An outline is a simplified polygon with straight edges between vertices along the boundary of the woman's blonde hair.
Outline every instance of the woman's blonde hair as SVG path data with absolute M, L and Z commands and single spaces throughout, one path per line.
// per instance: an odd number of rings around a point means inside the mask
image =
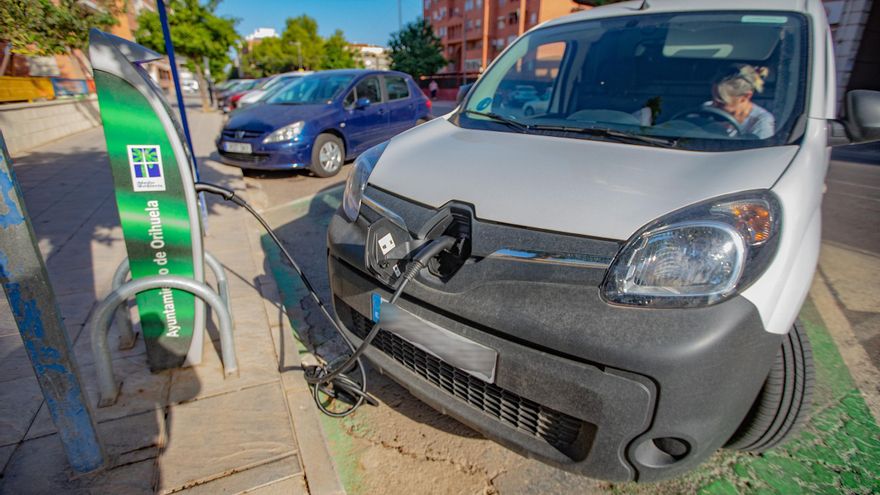
M 718 97 L 723 101 L 728 103 L 734 98 L 746 95 L 755 92 L 759 93 L 763 92 L 765 80 L 769 74 L 769 70 L 765 67 L 758 67 L 750 65 L 741 65 L 734 72 L 720 79 L 715 86 L 715 90 Z

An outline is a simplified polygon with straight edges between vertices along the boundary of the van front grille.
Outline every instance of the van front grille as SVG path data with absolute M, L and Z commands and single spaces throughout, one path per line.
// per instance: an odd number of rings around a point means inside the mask
M 573 446 L 585 424 L 580 420 L 549 408 L 490 383 L 481 380 L 418 348 L 403 338 L 381 329 L 371 344 L 419 376 L 445 392 L 509 426 L 545 441 L 563 453 L 573 452 Z M 350 330 L 363 339 L 372 327 L 372 321 L 337 298 L 336 308 L 343 320 L 350 319 L 352 323 Z

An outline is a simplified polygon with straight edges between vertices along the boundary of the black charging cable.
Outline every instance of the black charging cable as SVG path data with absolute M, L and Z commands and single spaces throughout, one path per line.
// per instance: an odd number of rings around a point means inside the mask
M 328 416 L 341 418 L 349 415 L 366 401 L 372 405 L 378 405 L 377 401 L 366 392 L 367 382 L 365 369 L 360 359 L 364 351 L 378 334 L 381 327 L 381 319 L 375 322 L 359 346 L 355 347 L 343 331 L 344 325 L 324 304 L 300 267 L 268 224 L 247 202 L 235 195 L 234 191 L 210 183 L 196 182 L 195 191 L 215 194 L 246 209 L 263 227 L 301 279 L 313 299 L 325 317 L 329 321 L 346 343 L 352 353 L 339 365 L 340 358 L 329 364 L 323 364 L 306 370 L 305 379 L 313 388 L 313 398 L 319 409 Z M 424 244 L 413 257 L 401 277 L 400 282 L 389 303 L 395 305 L 408 283 L 426 266 L 430 259 L 453 247 L 457 241 L 454 237 L 444 235 Z M 331 411 L 321 399 L 321 392 L 332 398 L 339 398 L 340 392 L 348 395 L 355 399 L 349 408 L 341 411 Z M 360 377 L 360 381 L 354 380 L 345 373 L 356 369 Z

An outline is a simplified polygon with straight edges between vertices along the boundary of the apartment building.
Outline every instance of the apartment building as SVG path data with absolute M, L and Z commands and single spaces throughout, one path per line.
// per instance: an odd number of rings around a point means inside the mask
M 432 24 L 435 33 L 442 39 L 445 58 L 451 62 L 442 72 L 464 74 L 476 76 L 508 45 L 522 33 L 541 22 L 588 8 L 578 2 L 567 0 L 424 0 L 423 16 Z

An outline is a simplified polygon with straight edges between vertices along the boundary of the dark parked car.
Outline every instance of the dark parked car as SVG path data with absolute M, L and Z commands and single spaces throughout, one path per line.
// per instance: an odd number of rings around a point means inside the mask
M 262 79 L 243 79 L 216 94 L 216 96 L 218 107 L 225 112 L 231 111 L 230 100 L 233 96 L 242 94 L 254 88 L 264 80 Z
M 431 104 L 408 74 L 390 71 L 350 70 L 332 70 L 317 73 L 297 79 L 267 98 L 264 104 L 235 111 L 215 142 L 223 163 L 245 168 L 262 169 L 281 169 L 308 168 L 318 176 L 325 177 L 337 174 L 345 161 L 428 118 Z

